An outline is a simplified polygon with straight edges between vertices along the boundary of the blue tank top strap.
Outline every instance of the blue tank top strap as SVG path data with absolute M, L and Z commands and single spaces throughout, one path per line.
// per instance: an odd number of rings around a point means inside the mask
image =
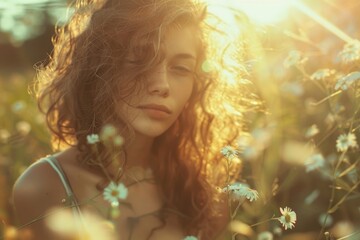
M 42 159 L 48 162 L 58 175 L 64 187 L 68 198 L 72 198 L 74 197 L 74 193 L 73 192 L 69 181 L 61 166 L 57 160 L 56 158 L 51 155 L 49 155 Z
M 42 161 L 46 161 L 54 170 L 58 175 L 63 185 L 67 195 L 67 199 L 64 200 L 71 206 L 73 213 L 73 215 L 76 221 L 77 227 L 79 229 L 80 239 L 83 239 L 82 234 L 82 230 L 85 230 L 85 226 L 82 214 L 79 205 L 72 189 L 69 181 L 63 169 L 55 157 L 51 155 L 49 155 L 39 160 Z

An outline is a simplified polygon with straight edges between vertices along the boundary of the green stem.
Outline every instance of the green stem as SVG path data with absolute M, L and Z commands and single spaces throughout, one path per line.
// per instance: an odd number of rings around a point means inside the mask
M 317 106 L 333 97 L 341 93 L 342 91 L 343 90 L 338 90 L 338 91 L 333 93 L 330 95 L 329 95 L 326 97 L 315 103 L 311 103 L 311 105 L 316 106 Z
M 250 225 L 250 227 L 252 227 L 263 224 L 264 223 L 274 220 L 278 220 L 278 218 L 274 218 L 275 215 L 273 215 L 273 217 L 269 219 L 263 221 Z
M 327 211 L 330 213 L 334 212 L 347 198 L 360 184 L 360 181 L 358 181 L 342 198 L 330 209 Z
M 325 217 L 324 222 L 320 231 L 318 238 L 318 240 L 321 240 L 323 234 L 324 234 L 326 223 L 330 213 L 330 211 L 333 207 L 332 205 L 334 201 L 335 197 L 336 179 L 338 178 L 337 173 L 338 169 L 340 166 L 345 156 L 346 152 L 345 150 L 341 155 L 335 167 L 333 174 L 333 182 L 332 180 L 333 186 L 331 192 L 331 194 L 327 210 Z
M 238 204 L 235 209 L 231 216 L 231 219 L 234 219 L 238 211 L 238 210 L 242 204 L 243 202 L 242 203 L 239 199 Z

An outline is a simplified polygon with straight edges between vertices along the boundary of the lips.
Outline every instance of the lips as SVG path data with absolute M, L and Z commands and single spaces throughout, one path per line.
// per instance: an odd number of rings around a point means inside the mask
M 138 108 L 143 109 L 155 110 L 164 112 L 168 114 L 171 114 L 172 113 L 171 110 L 164 105 L 152 104 L 146 104 L 138 106 Z

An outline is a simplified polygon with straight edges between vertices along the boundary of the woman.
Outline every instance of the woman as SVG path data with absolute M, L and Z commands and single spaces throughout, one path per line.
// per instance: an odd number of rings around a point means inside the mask
M 112 219 L 115 228 L 122 239 L 180 239 L 191 235 L 203 239 L 215 239 L 227 225 L 229 218 L 226 195 L 222 196 L 215 189 L 230 179 L 221 169 L 219 147 L 236 136 L 238 129 L 233 125 L 231 131 L 226 131 L 223 127 L 235 121 L 225 116 L 220 120 L 216 119 L 210 105 L 216 98 L 210 91 L 217 91 L 215 71 L 210 73 L 202 68 L 206 59 L 207 45 L 206 41 L 205 7 L 190 0 L 89 0 L 77 2 L 75 13 L 67 26 L 58 29 L 54 44 L 54 52 L 47 65 L 39 69 L 36 92 L 40 108 L 47 118 L 47 122 L 53 138 L 53 145 L 63 150 L 56 154 L 38 161 L 27 169 L 15 184 L 13 195 L 14 206 L 20 225 L 24 224 L 31 232 L 34 239 L 63 239 L 48 227 L 46 213 L 55 207 L 72 207 L 75 216 L 81 217 L 82 212 L 88 211 L 104 219 Z M 102 197 L 102 193 L 110 183 L 125 185 L 127 193 L 119 202 L 120 216 L 109 218 L 108 210 L 112 205 Z M 108 145 L 103 141 L 98 142 L 96 136 L 104 131 L 104 126 L 112 126 L 124 139 L 123 145 L 117 144 Z

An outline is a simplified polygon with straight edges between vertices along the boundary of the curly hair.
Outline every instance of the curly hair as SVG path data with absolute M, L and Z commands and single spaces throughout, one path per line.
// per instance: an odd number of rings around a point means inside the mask
M 119 101 L 137 90 L 142 79 L 161 61 L 160 42 L 166 30 L 172 27 L 192 26 L 198 39 L 197 65 L 194 76 L 194 87 L 190 100 L 177 120 L 165 133 L 155 139 L 153 150 L 155 156 L 152 167 L 168 206 L 182 213 L 182 225 L 188 234 L 207 236 L 220 213 L 216 212 L 215 205 L 219 198 L 215 187 L 224 184 L 226 178 L 220 148 L 234 140 L 241 129 L 240 117 L 232 112 L 226 111 L 229 105 L 219 104 L 231 100 L 216 71 L 207 72 L 203 70 L 203 64 L 209 56 L 208 31 L 212 30 L 204 21 L 206 14 L 206 7 L 202 4 L 189 0 L 85 0 L 77 2 L 76 9 L 68 24 L 58 28 L 53 41 L 54 49 L 51 57 L 46 65 L 39 66 L 35 90 L 40 110 L 46 115 L 47 124 L 52 134 L 53 148 L 71 145 L 77 147 L 81 152 L 80 160 L 90 165 L 97 165 L 96 159 L 90 155 L 89 146 L 86 141 L 86 136 L 92 133 L 99 133 L 103 125 L 110 123 L 116 125 L 119 131 L 126 139 L 125 143 L 130 143 L 133 132 L 130 126 L 115 109 Z M 138 63 L 131 68 L 125 67 L 126 57 L 130 52 L 140 57 Z M 99 147 L 102 164 L 109 164 L 105 147 Z M 237 97 L 232 103 L 239 105 L 243 98 Z M 240 90 L 233 87 L 232 91 L 238 95 Z M 234 166 L 233 170 L 237 174 L 239 167 Z

